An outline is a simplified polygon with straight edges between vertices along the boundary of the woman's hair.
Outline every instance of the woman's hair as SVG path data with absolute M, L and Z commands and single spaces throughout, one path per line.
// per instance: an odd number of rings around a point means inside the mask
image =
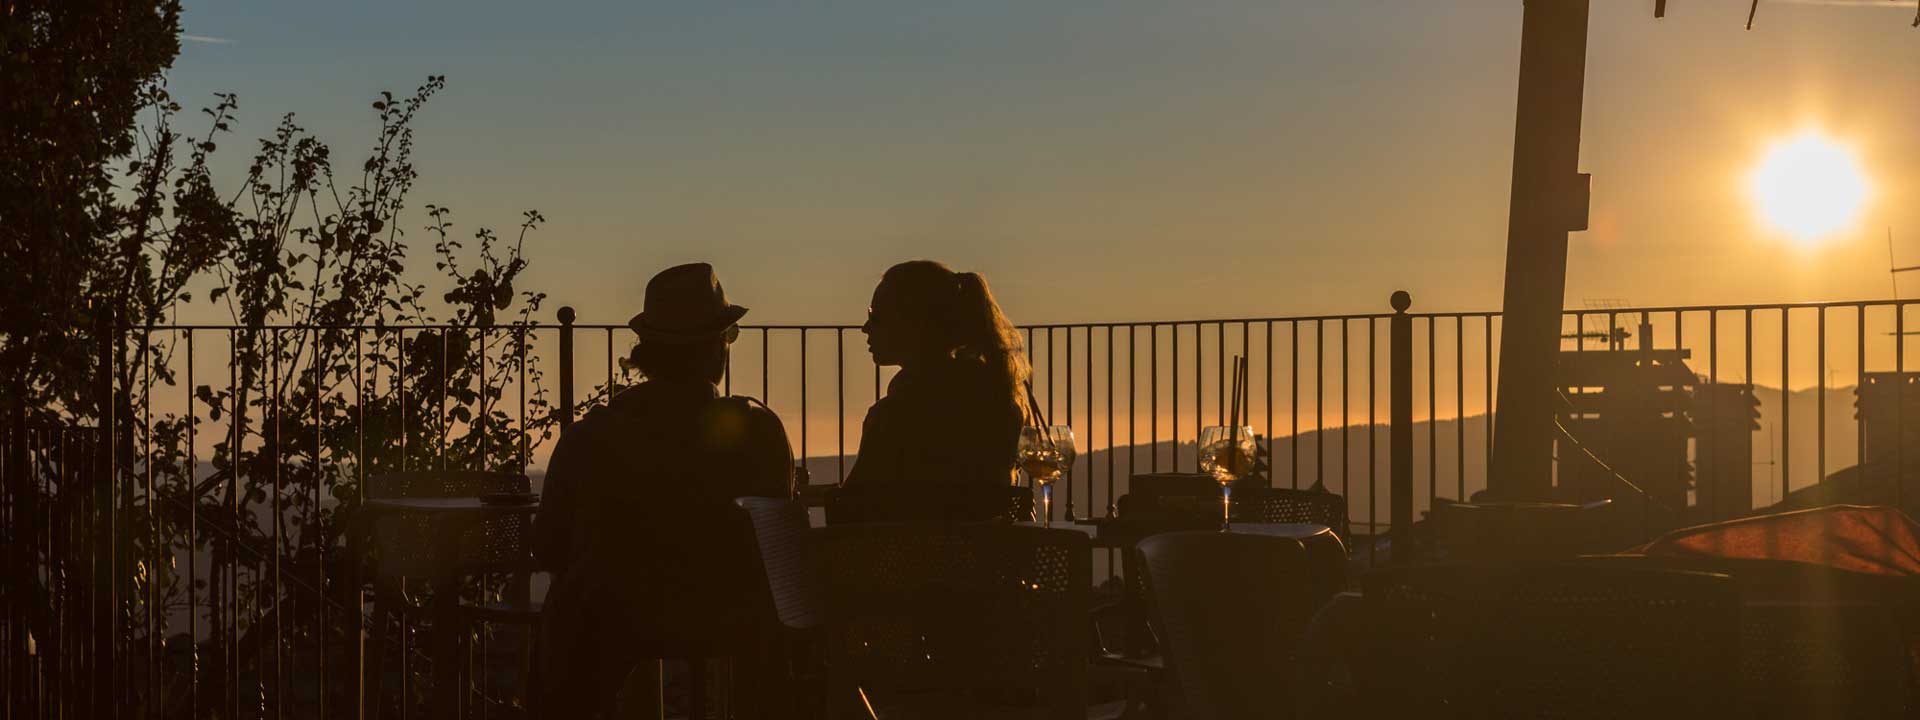
M 997 304 L 984 278 L 976 273 L 958 273 L 936 261 L 918 260 L 896 264 L 885 273 L 882 283 L 891 281 L 907 312 L 916 314 L 925 340 L 936 344 L 940 353 L 960 361 L 980 364 L 1004 376 L 1011 396 L 1025 414 L 1025 384 L 1030 372 L 1019 333 Z
M 709 340 L 689 343 L 669 343 L 641 341 L 632 348 L 628 357 L 628 364 L 649 380 L 698 380 L 713 384 L 720 383 L 728 360 L 727 345 L 724 339 L 716 337 Z

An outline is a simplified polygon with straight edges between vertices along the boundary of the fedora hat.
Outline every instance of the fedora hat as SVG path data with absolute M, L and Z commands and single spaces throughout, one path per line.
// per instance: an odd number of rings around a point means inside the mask
M 694 263 L 672 267 L 660 272 L 649 281 L 645 293 L 643 311 L 630 319 L 628 326 L 644 340 L 670 343 L 703 341 L 723 334 L 746 314 L 747 308 L 728 303 L 718 278 L 710 264 Z

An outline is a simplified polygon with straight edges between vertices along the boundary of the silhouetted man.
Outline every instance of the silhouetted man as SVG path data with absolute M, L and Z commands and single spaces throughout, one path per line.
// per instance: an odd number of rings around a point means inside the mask
M 750 533 L 731 501 L 738 496 L 790 497 L 794 461 L 782 424 L 770 410 L 746 398 L 721 397 L 717 391 L 744 308 L 728 303 L 715 273 L 704 263 L 666 269 L 648 282 L 644 310 L 628 323 L 640 338 L 629 359 L 645 378 L 568 428 L 555 448 L 546 478 L 544 503 L 536 522 L 536 555 L 557 575 L 543 611 L 541 717 L 582 717 L 611 709 L 623 679 L 639 662 L 653 658 L 731 654 L 752 644 L 764 598 Z

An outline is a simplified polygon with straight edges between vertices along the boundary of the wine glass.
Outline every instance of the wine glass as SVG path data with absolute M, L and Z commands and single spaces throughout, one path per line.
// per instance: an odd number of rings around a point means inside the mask
M 1050 526 L 1052 484 L 1066 471 L 1070 468 L 1076 456 L 1075 440 L 1072 428 L 1065 426 L 1052 426 L 1047 428 L 1031 427 L 1022 428 L 1017 449 L 1017 462 L 1033 481 L 1040 485 L 1042 492 L 1041 518 L 1043 526 Z
M 1230 500 L 1232 483 L 1254 467 L 1256 448 L 1254 436 L 1250 427 L 1211 426 L 1202 429 L 1199 441 L 1200 466 L 1203 472 L 1213 475 L 1222 487 L 1222 530 L 1228 529 L 1230 521 Z

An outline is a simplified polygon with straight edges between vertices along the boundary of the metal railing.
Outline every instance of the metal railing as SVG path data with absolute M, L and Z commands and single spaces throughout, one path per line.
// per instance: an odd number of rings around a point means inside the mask
M 0 668 L 6 717 L 332 717 L 359 705 L 406 712 L 418 696 L 413 677 L 368 678 L 367 652 L 422 660 L 409 634 L 398 633 L 399 647 L 367 647 L 368 597 L 339 536 L 371 473 L 426 467 L 510 469 L 541 475 L 554 432 L 638 379 L 619 362 L 630 342 L 625 326 L 580 323 L 564 308 L 556 325 L 320 327 L 158 326 L 131 329 L 100 347 L 99 415 L 84 424 L 7 418 L 0 509 L 8 566 Z M 1361 558 L 1377 560 L 1374 539 L 1411 525 L 1439 499 L 1466 500 L 1487 486 L 1500 321 L 1497 312 L 1382 312 L 1360 314 L 1023 326 L 1038 402 L 1054 423 L 1074 426 L 1082 449 L 1054 507 L 1063 518 L 1109 516 L 1136 473 L 1198 470 L 1194 441 L 1202 427 L 1226 421 L 1231 357 L 1247 357 L 1249 418 L 1261 436 L 1275 487 L 1324 488 L 1346 496 Z M 1904 507 L 1908 398 L 1920 397 L 1905 369 L 1908 301 L 1877 301 L 1572 310 L 1564 316 L 1572 351 L 1595 351 L 1580 335 L 1633 327 L 1635 349 L 1688 349 L 1697 385 L 1734 385 L 1758 396 L 1765 459 L 1686 456 L 1711 484 L 1742 461 L 1754 479 L 1749 507 L 1773 505 L 1868 457 L 1853 483 Z M 842 479 L 855 461 L 864 409 L 884 393 L 891 371 L 872 364 L 853 325 L 744 326 L 724 381 L 726 392 L 761 396 L 780 414 L 815 484 Z M 1829 391 L 1844 382 L 1890 388 L 1897 401 L 1830 424 Z M 514 690 L 483 667 L 475 682 L 481 712 L 511 710 Z M 1769 380 L 1788 391 L 1769 399 Z

